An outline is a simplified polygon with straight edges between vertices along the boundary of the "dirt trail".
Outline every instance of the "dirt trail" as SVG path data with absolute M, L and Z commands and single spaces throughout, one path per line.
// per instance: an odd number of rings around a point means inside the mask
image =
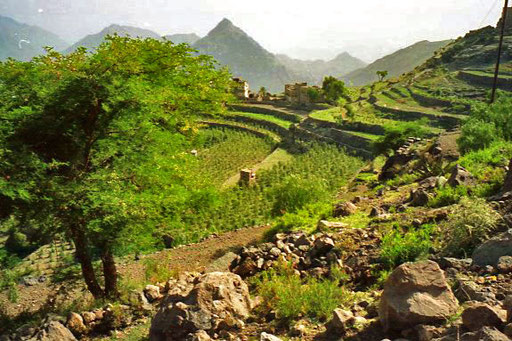
M 236 251 L 244 246 L 256 243 L 262 240 L 265 232 L 269 229 L 269 226 L 258 226 L 225 233 L 218 236 L 211 237 L 199 243 L 180 247 L 175 249 L 166 250 L 146 256 L 142 260 L 129 262 L 119 266 L 119 271 L 121 275 L 134 280 L 141 280 L 145 277 L 144 259 L 157 259 L 168 265 L 169 268 L 178 272 L 185 271 L 195 271 L 199 272 L 206 271 L 227 271 L 231 257 L 230 252 Z
M 227 271 L 230 263 L 234 256 L 233 252 L 244 246 L 256 243 L 262 240 L 265 232 L 270 226 L 258 226 L 225 233 L 219 236 L 211 237 L 199 243 L 183 246 L 175 249 L 165 250 L 154 254 L 148 255 L 137 261 L 132 257 L 119 260 L 118 270 L 122 278 L 139 282 L 143 282 L 145 278 L 145 272 L 144 259 L 150 258 L 161 260 L 163 264 L 167 264 L 171 270 L 179 271 Z M 36 312 L 49 302 L 55 300 L 70 303 L 76 301 L 88 302 L 92 299 L 86 290 L 82 280 L 78 278 L 64 283 L 53 284 L 50 279 L 43 283 L 27 286 L 21 284 L 17 286 L 18 300 L 14 303 L 9 302 L 7 292 L 0 292 L 0 305 L 4 307 L 6 313 L 12 317 L 25 313 L 32 314 Z

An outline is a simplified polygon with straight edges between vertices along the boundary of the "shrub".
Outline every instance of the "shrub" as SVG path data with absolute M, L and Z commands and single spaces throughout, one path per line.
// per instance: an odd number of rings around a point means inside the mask
M 277 218 L 273 226 L 266 235 L 267 237 L 271 237 L 277 233 L 293 231 L 291 230 L 314 231 L 319 220 L 324 219 L 332 215 L 332 205 L 329 203 L 324 203 L 320 202 L 307 205 L 296 212 L 292 213 L 287 213 L 282 216 Z
M 326 100 L 331 103 L 336 103 L 340 97 L 344 97 L 348 95 L 347 90 L 343 81 L 339 80 L 334 77 L 330 76 L 324 78 L 322 86 Z
M 389 268 L 391 269 L 403 263 L 416 260 L 427 255 L 429 252 L 431 245 L 430 235 L 432 231 L 432 226 L 428 225 L 425 225 L 417 229 L 413 229 L 403 234 L 399 226 L 395 226 L 391 233 L 385 236 L 382 240 L 380 257 L 382 262 Z
M 405 143 L 409 137 L 424 137 L 428 134 L 428 130 L 424 127 L 428 122 L 427 118 L 416 122 L 397 122 L 393 124 L 384 125 L 385 134 L 374 142 L 373 146 L 377 154 L 386 154 L 397 149 Z
M 288 212 L 293 214 L 308 204 L 318 201 L 321 197 L 321 199 L 329 198 L 329 194 L 325 182 L 320 179 L 307 179 L 297 176 L 288 176 L 281 184 L 273 188 L 268 192 L 270 196 L 274 201 L 273 212 L 274 215 L 280 215 Z
M 489 106 L 485 104 L 477 104 L 473 105 L 470 119 L 466 121 L 462 128 L 462 134 L 458 141 L 459 148 L 464 153 L 489 147 L 492 143 L 501 139 L 508 141 L 512 141 L 512 97 L 505 95 L 500 95 L 497 101 L 493 104 Z
M 452 187 L 450 186 L 446 186 L 435 190 L 435 196 L 428 202 L 428 206 L 434 208 L 444 207 L 447 206 L 459 203 L 462 198 L 468 196 L 468 189 L 463 186 Z
M 331 316 L 333 310 L 341 306 L 347 306 L 355 301 L 358 296 L 340 285 L 346 276 L 338 269 L 331 269 L 331 277 L 323 280 L 309 277 L 305 279 L 301 279 L 300 275 L 296 274 L 291 266 L 284 264 L 262 273 L 253 280 L 257 294 L 263 298 L 263 304 L 258 308 L 264 312 L 275 311 L 280 322 L 289 323 L 295 319 L 302 317 L 308 317 L 313 319 L 322 321 Z
M 463 198 L 458 206 L 441 227 L 439 239 L 443 254 L 454 257 L 465 257 L 471 254 L 475 248 L 482 242 L 489 238 L 491 232 L 497 228 L 501 218 L 485 200 L 477 198 Z
M 172 278 L 176 274 L 175 271 L 171 270 L 168 264 L 167 259 L 153 258 L 146 258 L 143 262 L 145 270 L 145 274 L 146 282 L 153 283 L 161 282 L 165 282 Z
M 476 150 L 483 149 L 488 147 L 499 138 L 498 131 L 493 123 L 484 122 L 478 119 L 470 119 L 467 123 L 463 125 L 461 137 L 457 141 L 459 148 L 461 152 L 466 153 L 472 150 Z

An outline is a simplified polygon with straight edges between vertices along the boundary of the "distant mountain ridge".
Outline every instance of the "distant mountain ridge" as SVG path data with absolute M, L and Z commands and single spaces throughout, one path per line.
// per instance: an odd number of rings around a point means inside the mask
M 368 64 L 361 60 L 352 56 L 349 53 L 345 52 L 340 54 L 330 61 L 318 60 L 312 60 L 308 61 L 290 58 L 287 55 L 281 54 L 276 55 L 279 61 L 296 74 L 301 76 L 303 80 L 313 84 L 320 84 L 325 76 L 331 75 L 336 77 L 340 77 L 353 71 L 367 66 Z
M 434 56 L 435 52 L 450 43 L 452 40 L 432 42 L 424 40 L 419 42 L 379 59 L 363 68 L 352 72 L 342 77 L 345 81 L 354 85 L 359 86 L 368 84 L 378 80 L 377 71 L 388 71 L 388 77 L 397 77 L 404 73 L 408 72 L 421 65 L 430 58 Z
M 133 38 L 146 38 L 163 39 L 160 35 L 153 31 L 136 27 L 121 25 L 113 24 L 103 29 L 103 30 L 98 33 L 89 35 L 85 37 L 68 48 L 63 52 L 69 53 L 75 50 L 79 47 L 85 47 L 89 50 L 98 47 L 104 40 L 107 35 L 111 35 L 116 34 L 120 36 L 129 36 Z
M 171 41 L 176 44 L 186 43 L 187 44 L 192 45 L 202 38 L 201 37 L 194 33 L 190 33 L 188 34 L 176 34 L 168 35 L 164 36 L 164 38 Z
M 50 46 L 59 51 L 64 49 L 68 44 L 58 36 L 37 26 L 33 26 L 21 23 L 8 17 L 0 16 L 0 61 L 9 57 L 20 60 L 27 61 L 38 55 L 44 54 L 44 46 Z
M 193 46 L 201 52 L 212 56 L 221 64 L 229 67 L 230 71 L 236 76 L 242 77 L 248 81 L 252 89 L 257 89 L 264 87 L 273 92 L 280 92 L 284 90 L 284 84 L 292 81 L 297 78 L 294 74 L 287 69 L 273 54 L 264 49 L 261 45 L 239 28 L 234 25 L 229 19 L 223 19 L 207 36 L 196 42 Z

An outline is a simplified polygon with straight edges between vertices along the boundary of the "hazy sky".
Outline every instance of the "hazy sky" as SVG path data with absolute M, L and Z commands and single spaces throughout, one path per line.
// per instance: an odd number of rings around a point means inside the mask
M 240 0 L 0 0 L 0 14 L 31 24 L 36 24 L 56 33 L 71 43 L 87 34 L 95 33 L 111 23 L 132 25 L 147 28 L 162 34 L 194 32 L 202 36 L 207 34 L 222 18 L 227 17 L 240 27 L 271 52 L 284 52 L 296 57 L 309 58 L 316 57 L 331 58 L 336 52 L 347 51 L 360 58 L 369 61 L 420 40 L 440 40 L 458 37 L 473 29 L 490 24 L 495 25 L 500 16 L 503 0 L 254 0 L 250 1 Z

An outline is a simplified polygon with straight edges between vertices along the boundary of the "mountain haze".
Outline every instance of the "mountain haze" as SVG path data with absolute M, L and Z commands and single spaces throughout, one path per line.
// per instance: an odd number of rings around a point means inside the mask
M 320 84 L 325 76 L 333 75 L 332 76 L 340 77 L 357 69 L 363 68 L 368 64 L 361 60 L 352 56 L 348 53 L 345 52 L 340 54 L 330 61 L 318 60 L 305 61 L 288 57 L 287 55 L 281 54 L 276 55 L 279 61 L 290 70 L 301 77 L 303 80 L 313 84 Z
M 88 49 L 93 49 L 100 45 L 103 41 L 106 36 L 116 34 L 120 36 L 129 36 L 133 38 L 146 38 L 163 39 L 160 35 L 150 30 L 130 26 L 126 26 L 113 24 L 105 28 L 101 32 L 94 34 L 88 35 L 64 51 L 70 53 L 79 47 L 85 47 Z
M 196 42 L 201 39 L 201 37 L 194 33 L 190 33 L 188 34 L 180 34 L 166 35 L 164 38 L 171 41 L 176 44 L 186 43 L 190 45 L 192 45 Z
M 376 72 L 385 70 L 389 72 L 388 77 L 397 77 L 404 73 L 411 71 L 418 66 L 419 66 L 434 55 L 437 50 L 445 46 L 451 42 L 451 40 L 444 41 L 433 42 L 427 41 L 421 41 L 405 48 L 397 51 L 376 61 L 361 69 L 354 71 L 342 77 L 345 81 L 357 86 L 368 84 L 378 80 Z
M 213 56 L 220 64 L 228 66 L 231 72 L 236 76 L 240 76 L 248 81 L 252 89 L 258 89 L 263 86 L 273 92 L 278 92 L 283 91 L 284 84 L 299 79 L 291 73 L 273 54 L 269 52 L 253 39 L 227 19 L 224 19 L 205 37 L 196 42 L 193 46 L 202 53 Z
M 53 47 L 57 50 L 63 50 L 68 44 L 55 34 L 47 31 L 39 27 L 23 24 L 7 17 L 0 16 L 0 60 L 4 60 L 9 57 L 20 60 L 27 61 L 36 56 L 44 53 L 44 47 L 49 46 Z

